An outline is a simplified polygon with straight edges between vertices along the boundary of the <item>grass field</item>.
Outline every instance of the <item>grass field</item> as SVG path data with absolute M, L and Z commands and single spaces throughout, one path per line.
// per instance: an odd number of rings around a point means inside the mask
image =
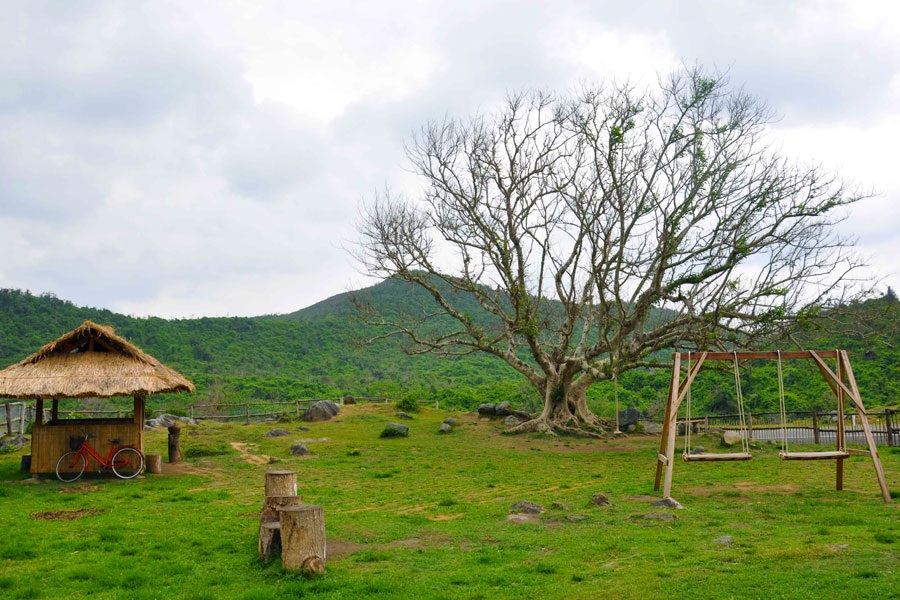
M 639 436 L 604 441 L 503 435 L 501 425 L 462 414 L 453 434 L 438 435 L 438 424 L 451 413 L 425 409 L 411 420 L 409 438 L 379 439 L 384 424 L 397 420 L 392 406 L 345 406 L 336 419 L 298 431 L 299 422 L 248 426 L 206 423 L 182 429 L 182 447 L 188 458 L 180 465 L 164 465 L 164 473 L 126 481 L 91 476 L 71 485 L 46 477 L 35 483 L 19 471 L 20 454 L 0 454 L 0 596 L 4 598 L 460 598 L 804 598 L 900 598 L 900 502 L 883 504 L 869 459 L 854 456 L 845 466 L 845 491 L 835 492 L 832 462 L 780 462 L 775 447 L 763 446 L 748 463 L 676 464 L 673 495 L 687 508 L 679 511 L 652 507 L 657 437 Z M 283 572 L 277 560 L 263 566 L 256 556 L 258 517 L 263 497 L 263 473 L 272 468 L 297 470 L 300 492 L 307 502 L 324 505 L 328 540 L 328 575 L 314 580 Z M 515 522 L 508 519 L 511 505 L 525 499 L 547 508 L 534 522 Z M 900 490 L 900 449 L 881 449 L 890 490 Z M 148 433 L 147 452 L 166 453 L 166 431 Z M 305 438 L 313 456 L 291 458 L 290 444 Z M 590 500 L 595 493 L 606 493 L 613 505 L 595 507 Z M 265 438 L 274 426 L 289 430 L 290 437 Z

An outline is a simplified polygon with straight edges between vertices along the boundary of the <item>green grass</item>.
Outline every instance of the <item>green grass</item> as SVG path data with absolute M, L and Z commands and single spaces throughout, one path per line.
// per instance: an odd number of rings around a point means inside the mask
M 673 495 L 687 507 L 677 512 L 650 506 L 658 438 L 640 437 L 602 441 L 502 434 L 499 425 L 462 414 L 452 437 L 436 433 L 447 413 L 425 408 L 410 425 L 409 438 L 380 439 L 381 429 L 396 418 L 394 406 L 346 406 L 334 421 L 310 424 L 311 431 L 296 431 L 293 424 L 278 424 L 296 435 L 266 439 L 270 426 L 208 423 L 182 431 L 185 462 L 178 471 L 126 481 L 93 477 L 69 485 L 47 478 L 32 484 L 18 471 L 19 454 L 0 456 L 0 593 L 5 598 L 411 598 L 436 599 L 513 598 L 888 598 L 898 593 L 900 532 L 897 504 L 883 504 L 870 461 L 858 456 L 845 462 L 845 491 L 835 492 L 832 462 L 781 462 L 774 447 L 757 450 L 753 462 L 676 464 Z M 297 470 L 299 490 L 307 502 L 324 505 L 329 549 L 326 577 L 313 580 L 282 571 L 278 562 L 259 564 L 256 547 L 264 474 L 267 469 Z M 547 508 L 536 523 L 514 523 L 506 519 L 511 505 L 525 499 Z M 881 452 L 889 485 L 898 486 L 900 453 Z M 289 446 L 300 438 L 327 440 L 308 443 L 313 455 L 292 458 Z M 166 453 L 166 431 L 149 433 L 147 451 Z M 591 495 L 603 492 L 613 506 L 592 506 Z M 674 513 L 675 521 L 652 518 L 654 513 Z M 715 540 L 731 535 L 730 545 Z

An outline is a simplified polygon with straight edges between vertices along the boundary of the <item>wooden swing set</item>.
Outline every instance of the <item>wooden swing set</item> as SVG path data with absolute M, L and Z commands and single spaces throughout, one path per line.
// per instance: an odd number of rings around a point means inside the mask
M 873 462 L 876 475 L 885 503 L 890 503 L 890 495 L 867 416 L 851 366 L 847 352 L 842 350 L 827 351 L 787 351 L 763 352 L 755 351 L 675 353 L 658 457 L 654 489 L 658 492 L 662 481 L 664 498 L 671 497 L 679 409 L 684 402 L 686 408 L 684 462 L 742 461 L 751 459 L 749 432 L 746 421 L 738 363 L 742 360 L 760 359 L 777 361 L 782 447 L 779 457 L 783 460 L 836 460 L 836 490 L 843 490 L 843 461 L 852 455 L 869 456 Z M 812 452 L 791 452 L 788 447 L 786 410 L 782 368 L 782 359 L 804 359 L 813 361 L 834 393 L 837 399 L 836 450 Z M 741 442 L 741 451 L 725 453 L 695 453 L 691 447 L 690 438 L 692 426 L 691 415 L 691 386 L 697 374 L 706 361 L 732 361 L 733 365 Z M 855 410 L 864 433 L 868 450 L 850 449 L 846 447 L 844 419 L 845 401 L 848 397 Z M 686 377 L 682 380 L 682 362 L 686 362 Z M 835 359 L 835 370 L 824 359 Z

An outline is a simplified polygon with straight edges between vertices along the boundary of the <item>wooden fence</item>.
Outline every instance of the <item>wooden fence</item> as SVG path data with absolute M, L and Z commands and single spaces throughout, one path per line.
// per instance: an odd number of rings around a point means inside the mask
M 781 441 L 785 436 L 788 443 L 804 443 L 827 444 L 836 442 L 838 416 L 836 412 L 827 413 L 793 411 L 787 413 L 783 423 L 780 412 L 746 413 L 745 418 L 748 438 L 760 441 Z M 900 446 L 900 411 L 886 409 L 878 412 L 868 412 L 867 417 L 876 444 L 887 446 Z M 691 418 L 692 431 L 708 430 L 712 428 L 729 429 L 741 428 L 739 415 L 711 415 Z M 846 442 L 853 444 L 866 444 L 864 434 L 855 413 L 849 413 L 844 416 Z
M 5 402 L 0 405 L 0 430 L 5 435 L 22 434 L 26 431 L 27 423 L 31 421 L 28 415 L 28 408 L 24 402 Z

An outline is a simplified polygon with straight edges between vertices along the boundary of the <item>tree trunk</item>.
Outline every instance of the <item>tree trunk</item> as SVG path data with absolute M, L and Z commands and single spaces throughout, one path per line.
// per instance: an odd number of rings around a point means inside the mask
M 313 505 L 296 506 L 286 507 L 279 512 L 281 528 L 282 565 L 285 570 L 293 571 L 300 570 L 309 575 L 320 575 L 325 573 L 326 548 L 324 514 L 322 506 Z
M 512 433 L 538 432 L 553 435 L 557 433 L 562 433 L 592 437 L 599 437 L 604 428 L 604 422 L 591 412 L 586 403 L 586 385 L 580 384 L 580 379 L 563 383 L 545 384 L 543 393 L 544 405 L 541 414 L 535 418 L 509 430 Z

